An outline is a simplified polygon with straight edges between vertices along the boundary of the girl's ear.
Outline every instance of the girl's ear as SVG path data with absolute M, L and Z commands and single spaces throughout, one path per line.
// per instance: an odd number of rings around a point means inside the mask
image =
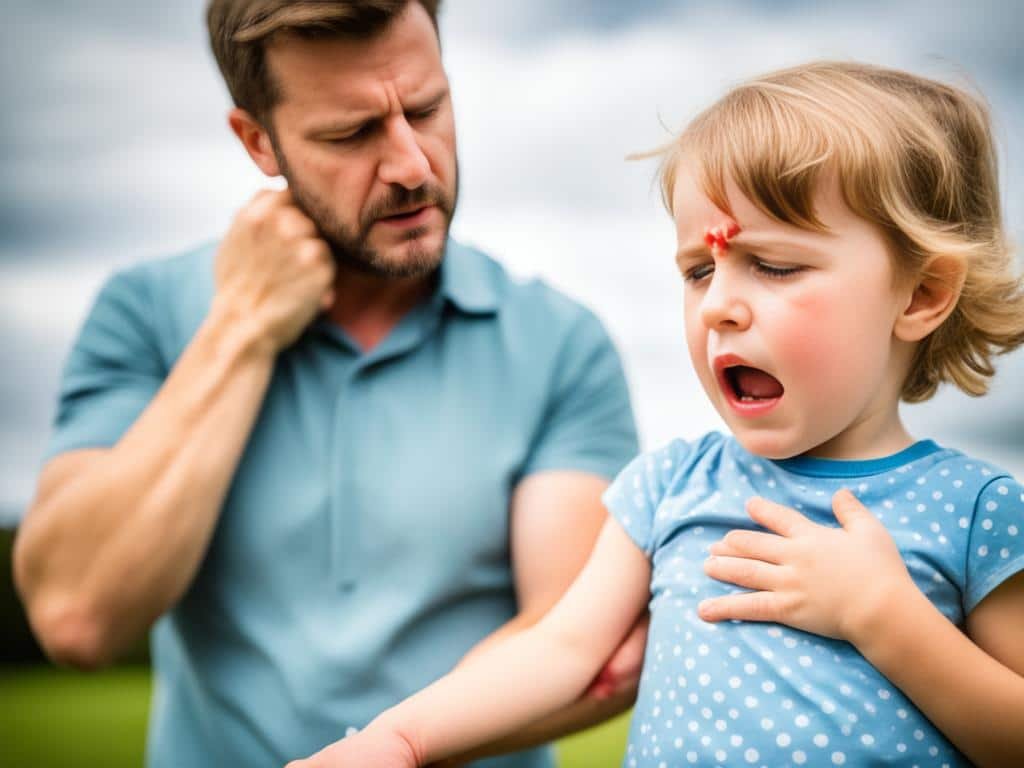
M 933 258 L 924 268 L 913 284 L 913 289 L 906 307 L 896 320 L 894 331 L 895 337 L 908 342 L 916 342 L 925 338 L 939 326 L 954 309 L 961 293 L 966 273 L 966 262 L 960 257 L 942 255 Z
M 279 165 L 267 130 L 254 118 L 247 112 L 239 108 L 232 108 L 228 115 L 229 125 L 259 169 L 267 176 L 272 177 L 281 175 Z

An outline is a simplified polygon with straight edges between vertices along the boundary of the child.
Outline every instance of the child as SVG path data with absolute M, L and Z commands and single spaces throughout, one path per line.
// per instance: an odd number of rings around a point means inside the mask
M 697 118 L 668 150 L 661 181 L 677 229 L 689 352 L 706 392 L 733 435 L 714 433 L 638 457 L 604 496 L 611 515 L 585 569 L 567 594 L 537 626 L 496 647 L 307 761 L 310 766 L 412 767 L 454 755 L 514 731 L 567 705 L 583 691 L 649 601 L 652 623 L 624 766 L 952 765 L 1024 765 L 1024 487 L 996 468 L 927 440 L 914 442 L 900 421 L 897 402 L 925 400 L 946 380 L 975 396 L 984 393 L 992 356 L 1024 342 L 1024 296 L 1002 231 L 995 161 L 986 112 L 973 98 L 954 88 L 896 71 L 855 64 L 817 63 L 782 71 L 737 88 Z

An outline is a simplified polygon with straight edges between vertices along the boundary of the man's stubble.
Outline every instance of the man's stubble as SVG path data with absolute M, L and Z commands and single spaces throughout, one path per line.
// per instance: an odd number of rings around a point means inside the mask
M 449 228 L 455 211 L 458 195 L 458 166 L 456 161 L 454 192 L 450 196 L 437 185 L 429 184 L 410 190 L 400 185 L 391 185 L 386 194 L 371 202 L 360 214 L 356 231 L 342 222 L 328 203 L 313 193 L 296 177 L 276 142 L 272 141 L 273 150 L 282 176 L 287 180 L 294 203 L 314 222 L 322 238 L 329 246 L 337 265 L 384 277 L 397 278 L 424 277 L 436 271 L 442 261 Z M 405 258 L 398 262 L 386 259 L 367 243 L 371 228 L 381 218 L 411 206 L 428 205 L 435 205 L 444 216 L 444 235 L 441 246 L 434 250 L 429 250 L 416 241 L 428 231 L 425 227 L 416 227 L 404 233 L 404 239 L 411 243 Z

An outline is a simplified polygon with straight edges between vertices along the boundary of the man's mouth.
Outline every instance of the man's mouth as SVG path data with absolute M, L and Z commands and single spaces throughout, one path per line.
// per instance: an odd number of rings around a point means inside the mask
M 403 210 L 380 217 L 379 221 L 391 224 L 404 225 L 417 223 L 434 207 L 431 203 Z

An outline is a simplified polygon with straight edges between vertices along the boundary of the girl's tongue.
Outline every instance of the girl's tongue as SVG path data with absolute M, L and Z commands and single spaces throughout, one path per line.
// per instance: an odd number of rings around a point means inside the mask
M 736 394 L 742 398 L 766 399 L 777 398 L 783 394 L 783 388 L 780 382 L 769 374 L 758 369 L 745 366 L 735 366 L 727 369 L 730 381 Z

